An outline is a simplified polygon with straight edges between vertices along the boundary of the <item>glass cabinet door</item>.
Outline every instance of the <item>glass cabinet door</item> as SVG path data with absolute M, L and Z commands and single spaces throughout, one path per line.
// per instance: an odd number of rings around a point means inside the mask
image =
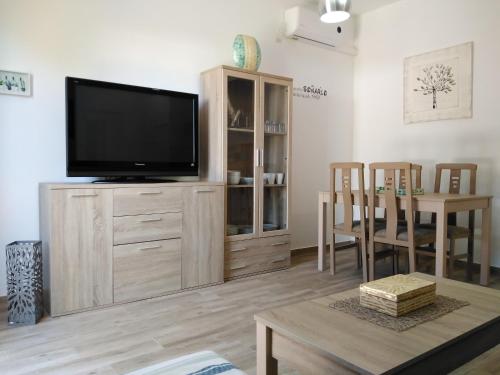
M 262 108 L 261 123 L 263 136 L 261 157 L 263 160 L 261 197 L 262 205 L 260 219 L 260 229 L 263 235 L 275 235 L 288 230 L 288 205 L 289 193 L 288 189 L 289 177 L 289 143 L 291 87 L 287 81 L 280 81 L 269 78 L 261 78 L 261 104 Z
M 227 145 L 227 183 L 226 236 L 237 239 L 255 236 L 256 232 L 257 198 L 257 181 L 258 177 L 256 171 L 256 125 L 257 116 L 258 80 L 255 76 L 233 72 L 224 76 L 227 89 L 227 107 L 226 111 Z

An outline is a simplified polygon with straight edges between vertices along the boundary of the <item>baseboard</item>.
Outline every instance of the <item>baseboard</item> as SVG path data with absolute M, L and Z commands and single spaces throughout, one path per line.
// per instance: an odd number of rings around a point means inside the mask
M 316 252 L 318 251 L 318 247 L 319 246 L 315 245 L 314 246 L 310 246 L 306 247 L 291 249 L 292 253 L 292 255 L 297 255 L 298 253 L 305 252 L 309 252 L 313 251 Z M 344 241 L 340 242 L 336 242 L 336 248 L 337 246 L 341 248 L 345 246 L 353 245 L 353 241 Z M 329 249 L 329 245 L 327 243 L 326 248 Z
M 292 254 L 290 255 L 295 256 L 300 255 L 304 253 L 312 253 L 312 252 L 316 253 L 318 250 L 317 244 L 316 246 L 312 246 L 297 248 L 291 250 Z M 344 241 L 342 242 L 337 242 L 336 245 L 337 246 L 341 248 L 352 244 L 352 241 Z M 491 272 L 492 273 L 499 274 L 500 276 L 500 267 L 496 266 L 490 266 Z M 480 272 L 480 264 L 478 263 L 474 263 L 473 266 L 473 270 L 478 273 Z M 329 245 L 326 245 L 327 251 L 329 251 Z M 465 263 L 462 259 L 458 261 Z

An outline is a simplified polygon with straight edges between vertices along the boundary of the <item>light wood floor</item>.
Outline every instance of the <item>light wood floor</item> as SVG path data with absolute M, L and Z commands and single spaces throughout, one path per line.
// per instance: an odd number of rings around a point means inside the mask
M 316 258 L 314 252 L 306 252 L 293 256 L 291 269 L 239 280 L 200 290 L 118 306 L 110 308 L 52 319 L 46 317 L 37 326 L 7 327 L 5 301 L 0 302 L 0 374 L 120 374 L 177 356 L 201 350 L 214 350 L 250 374 L 255 374 L 255 326 L 253 315 L 259 311 L 353 288 L 361 283 L 361 274 L 354 266 L 354 252 L 345 250 L 338 256 L 338 274 L 333 278 L 328 272 L 320 273 L 316 271 Z M 498 362 L 497 354 L 488 353 L 484 362 L 494 371 Z M 495 276 L 493 285 L 500 289 L 500 277 Z M 282 366 L 279 373 L 288 374 L 295 373 Z M 476 373 L 468 367 L 463 373 Z

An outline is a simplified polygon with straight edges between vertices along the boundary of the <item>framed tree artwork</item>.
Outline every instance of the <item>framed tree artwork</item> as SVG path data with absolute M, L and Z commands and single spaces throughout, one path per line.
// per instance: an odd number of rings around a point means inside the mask
M 406 58 L 404 65 L 404 122 L 408 124 L 420 122 L 472 117 L 472 60 L 473 42 L 463 44 L 419 55 Z

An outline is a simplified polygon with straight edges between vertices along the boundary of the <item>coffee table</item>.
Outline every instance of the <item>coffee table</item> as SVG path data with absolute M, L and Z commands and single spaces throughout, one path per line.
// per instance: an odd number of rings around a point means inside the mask
M 255 315 L 257 330 L 257 375 L 277 374 L 277 361 L 282 361 L 289 367 L 294 368 L 305 374 L 427 374 L 425 375 L 446 373 L 464 364 L 500 342 L 500 291 L 452 280 L 439 278 L 437 282 L 437 293 L 443 295 L 467 301 L 470 305 L 431 321 L 422 324 L 403 332 L 397 332 L 357 318 L 329 307 L 331 303 L 337 300 L 358 295 L 359 291 L 355 289 L 321 298 L 272 309 Z M 413 272 L 413 276 L 429 280 L 436 280 L 433 276 Z

